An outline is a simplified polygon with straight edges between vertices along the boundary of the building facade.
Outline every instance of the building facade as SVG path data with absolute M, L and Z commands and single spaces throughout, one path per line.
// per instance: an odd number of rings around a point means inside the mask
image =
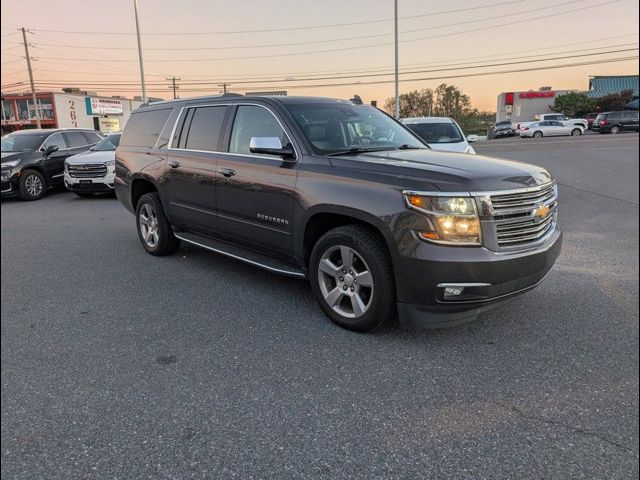
M 537 91 L 526 91 L 504 92 L 498 95 L 497 101 L 496 120 L 497 122 L 510 120 L 513 123 L 533 121 L 536 114 L 551 113 L 554 102 L 556 97 L 570 92 L 572 90 L 553 90 L 548 87 L 543 87 Z
M 37 103 L 40 114 L 42 128 L 85 128 L 97 130 L 106 133 L 123 129 L 132 111 L 139 107 L 143 103 L 138 100 L 132 100 L 119 97 L 111 97 L 99 96 L 93 92 L 83 92 L 76 89 L 69 89 L 62 92 L 40 92 L 36 93 Z M 2 94 L 2 113 L 1 124 L 2 134 L 17 130 L 37 127 L 36 114 L 36 106 L 33 102 L 31 93 Z

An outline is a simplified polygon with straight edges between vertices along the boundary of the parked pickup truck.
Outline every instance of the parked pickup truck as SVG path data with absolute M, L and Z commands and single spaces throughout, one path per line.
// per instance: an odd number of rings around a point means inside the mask
M 550 113 L 548 114 L 536 114 L 534 117 L 534 121 L 528 122 L 521 122 L 517 124 L 517 128 L 518 132 L 525 127 L 530 127 L 534 123 L 544 121 L 559 121 L 563 122 L 568 125 L 574 125 L 582 127 L 582 130 L 585 131 L 589 128 L 589 123 L 587 119 L 575 118 L 570 118 L 563 114 L 559 113 Z
M 116 151 L 116 196 L 135 217 L 136 232 L 145 251 L 155 256 L 173 253 L 182 241 L 276 273 L 308 280 L 321 309 L 336 324 L 355 331 L 371 331 L 398 316 L 401 324 L 408 327 L 444 327 L 466 322 L 488 309 L 537 286 L 547 274 L 561 251 L 562 234 L 557 225 L 557 187 L 551 175 L 542 167 L 478 155 L 434 151 L 406 126 L 374 107 L 343 100 L 308 97 L 253 97 L 228 94 L 222 96 L 175 100 L 142 106 L 131 115 Z M 228 299 L 234 299 L 240 308 L 264 279 L 244 271 L 245 284 L 229 285 Z M 280 288 L 277 299 L 294 304 L 298 299 Z M 226 282 L 223 267 L 210 282 Z M 215 306 L 217 300 L 192 298 L 194 302 L 206 301 Z M 224 309 L 208 313 L 224 317 Z M 163 278 L 158 278 L 158 288 L 163 288 Z

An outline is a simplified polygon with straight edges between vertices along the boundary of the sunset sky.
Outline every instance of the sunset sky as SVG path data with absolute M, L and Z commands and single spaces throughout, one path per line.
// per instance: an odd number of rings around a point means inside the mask
M 218 93 L 222 82 L 230 82 L 230 91 L 287 90 L 290 95 L 313 95 L 349 98 L 357 93 L 367 102 L 375 98 L 380 104 L 393 94 L 393 0 L 281 0 L 269 2 L 254 0 L 139 0 L 147 90 L 149 96 L 171 98 L 168 76 L 180 77 L 180 97 Z M 588 89 L 588 75 L 638 74 L 638 59 L 546 70 L 467 77 L 458 76 L 625 58 L 638 56 L 638 0 L 562 0 L 558 1 L 474 0 L 427 1 L 399 0 L 400 32 L 400 67 L 413 73 L 401 74 L 401 92 L 423 88 L 432 88 L 443 82 L 457 85 L 471 97 L 474 107 L 495 112 L 497 94 L 504 91 L 527 90 L 551 85 L 554 89 Z M 132 0 L 93 1 L 49 0 L 3 0 L 1 4 L 2 49 L 1 92 L 28 91 L 28 78 L 21 36 L 16 29 L 23 27 L 30 29 L 29 40 L 38 90 L 58 90 L 63 86 L 81 87 L 105 95 L 140 95 L 140 81 Z

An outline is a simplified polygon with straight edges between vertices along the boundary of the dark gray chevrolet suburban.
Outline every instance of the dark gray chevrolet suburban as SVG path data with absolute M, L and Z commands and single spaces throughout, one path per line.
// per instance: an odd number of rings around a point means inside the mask
M 335 323 L 354 331 L 371 331 L 398 315 L 401 325 L 412 328 L 441 327 L 463 323 L 508 299 L 535 287 L 546 276 L 559 254 L 563 235 L 557 225 L 557 188 L 551 175 L 539 166 L 475 155 L 435 152 L 401 124 L 376 108 L 336 99 L 306 97 L 251 97 L 228 95 L 153 103 L 139 108 L 129 120 L 116 153 L 116 193 L 121 201 L 135 216 L 138 234 L 144 248 L 152 255 L 170 254 L 184 241 L 281 274 L 308 279 L 322 309 Z

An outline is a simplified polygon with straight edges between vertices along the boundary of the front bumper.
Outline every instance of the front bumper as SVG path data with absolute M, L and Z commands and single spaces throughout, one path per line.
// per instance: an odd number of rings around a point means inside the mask
M 3 171 L 1 175 L 1 186 L 0 191 L 2 197 L 8 197 L 17 196 L 19 189 L 19 174 L 14 174 L 12 175 Z
M 114 178 L 115 176 L 113 167 L 110 167 L 105 176 L 99 177 L 82 178 L 72 177 L 66 170 L 64 176 L 64 183 L 66 188 L 72 192 L 87 193 L 106 193 L 114 191 Z
M 560 253 L 562 242 L 562 232 L 557 228 L 545 243 L 531 250 L 510 253 L 494 252 L 482 247 L 473 248 L 440 246 L 421 242 L 411 256 L 401 256 L 396 268 L 398 310 L 400 322 L 404 328 L 416 329 L 450 327 L 472 321 L 481 313 L 496 307 L 514 297 L 536 287 L 549 272 Z M 463 286 L 463 294 L 445 299 L 444 291 L 447 286 Z

